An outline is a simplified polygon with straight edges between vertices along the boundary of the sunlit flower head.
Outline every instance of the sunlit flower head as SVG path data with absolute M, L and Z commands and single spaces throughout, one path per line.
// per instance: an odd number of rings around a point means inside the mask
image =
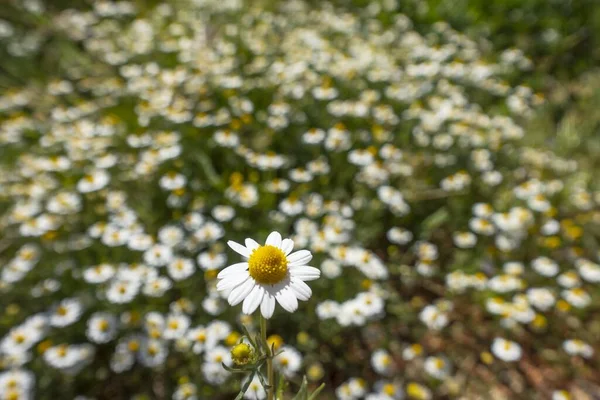
M 264 246 L 249 238 L 245 239 L 245 246 L 233 241 L 227 241 L 230 247 L 245 258 L 244 262 L 234 264 L 221 271 L 218 275 L 217 289 L 221 291 L 228 291 L 228 303 L 233 306 L 243 301 L 242 311 L 246 314 L 251 314 L 260 306 L 263 317 L 270 318 L 273 314 L 276 300 L 287 312 L 294 312 L 298 307 L 298 300 L 308 301 L 312 293 L 311 289 L 305 282 L 320 278 L 320 271 L 316 268 L 306 265 L 313 258 L 309 250 L 300 250 L 292 253 L 294 243 L 290 238 L 283 239 L 278 232 L 272 232 L 267 238 Z

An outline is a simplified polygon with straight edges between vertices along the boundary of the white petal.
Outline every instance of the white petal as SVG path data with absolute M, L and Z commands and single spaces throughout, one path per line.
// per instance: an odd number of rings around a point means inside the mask
M 297 310 L 298 306 L 298 302 L 296 297 L 292 290 L 288 287 L 285 288 L 277 292 L 275 296 L 277 301 L 285 310 L 289 312 L 293 312 Z
M 228 297 L 228 301 L 231 306 L 234 306 L 240 303 L 247 296 L 248 296 L 256 284 L 255 279 L 248 279 L 242 284 L 234 288 L 231 292 Z
M 303 281 L 309 281 L 318 279 L 320 276 L 320 271 L 316 268 L 309 266 L 294 266 L 289 269 L 290 275 L 293 278 L 298 278 Z
M 216 286 L 217 290 L 220 291 L 231 289 L 245 282 L 249 277 L 248 271 L 244 271 L 237 275 L 232 275 L 225 278 L 219 281 Z
M 248 238 L 245 239 L 245 244 L 248 249 L 250 252 L 250 253 L 257 248 L 260 247 L 259 243 L 257 243 L 254 239 Z
M 281 249 L 284 253 L 286 256 L 292 251 L 294 246 L 294 242 L 290 239 L 286 238 L 285 240 L 284 238 L 281 244 Z
M 233 249 L 234 251 L 247 258 L 250 256 L 250 251 L 244 246 L 236 242 L 232 241 L 228 241 L 227 243 L 229 247 Z
M 296 278 L 292 278 L 291 281 L 290 287 L 298 299 L 304 301 L 308 300 L 312 296 L 312 291 L 308 285 L 301 280 Z
M 273 314 L 275 306 L 275 298 L 272 294 L 267 291 L 265 291 L 263 299 L 261 305 L 261 314 L 262 314 L 264 318 L 269 319 Z
M 302 265 L 306 265 L 312 258 L 312 254 L 307 250 L 300 250 L 298 251 L 293 253 L 287 257 L 290 266 Z
M 266 240 L 266 245 L 271 245 L 280 248 L 281 246 L 282 239 L 281 235 L 278 232 L 274 231 L 269 234 L 269 235 Z
M 235 275 L 236 275 L 248 269 L 248 263 L 246 262 L 241 262 L 243 263 L 238 263 L 231 265 L 220 271 L 218 275 L 217 276 L 218 279 L 222 279 L 228 276 Z
M 261 303 L 265 292 L 264 288 L 260 285 L 256 285 L 246 299 L 244 300 L 242 309 L 243 313 L 248 314 L 252 314 Z

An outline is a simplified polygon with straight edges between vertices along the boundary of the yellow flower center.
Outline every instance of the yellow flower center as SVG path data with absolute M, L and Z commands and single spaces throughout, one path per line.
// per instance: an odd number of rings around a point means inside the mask
M 308 369 L 307 374 L 309 378 L 310 379 L 314 381 L 316 380 L 320 380 L 324 375 L 324 371 L 322 366 L 319 363 L 311 365 Z
M 415 354 L 421 354 L 423 350 L 422 346 L 419 344 L 414 344 L 413 346 L 412 344 L 412 349 Z
M 275 334 L 268 337 L 267 340 L 269 347 L 273 347 L 274 351 L 278 349 L 282 346 L 284 342 L 282 337 L 278 335 Z
M 253 354 L 253 350 L 252 347 L 245 343 L 241 343 L 236 345 L 231 349 L 231 353 L 232 359 L 236 365 L 244 365 L 248 363 Z
M 21 344 L 25 342 L 26 338 L 23 334 L 17 333 L 18 334 L 14 335 L 14 339 L 17 344 Z
M 235 344 L 239 339 L 241 335 L 239 333 L 235 332 L 231 332 L 227 337 L 225 340 L 225 344 L 230 347 L 235 345 Z
M 250 276 L 260 283 L 272 285 L 282 281 L 286 276 L 288 269 L 287 265 L 288 263 L 286 256 L 279 248 L 271 245 L 267 245 L 259 247 L 253 251 L 248 260 Z
M 57 350 L 57 354 L 60 358 L 64 358 L 67 354 L 67 349 L 66 345 L 61 345 Z
M 17 390 L 11 389 L 8 393 L 7 397 L 5 397 L 9 400 L 18 400 L 21 396 L 19 391 Z
M 412 382 L 407 387 L 407 392 L 409 396 L 418 399 L 425 399 L 423 387 L 416 383 Z
M 394 385 L 392 384 L 385 384 L 383 387 L 383 392 L 387 395 L 391 396 L 396 394 L 396 389 Z
M 205 342 L 206 340 L 206 334 L 203 332 L 199 332 L 196 337 L 196 341 L 201 342 Z
M 108 331 L 108 330 L 110 326 L 108 321 L 106 320 L 101 320 L 98 326 L 100 331 L 104 332 Z

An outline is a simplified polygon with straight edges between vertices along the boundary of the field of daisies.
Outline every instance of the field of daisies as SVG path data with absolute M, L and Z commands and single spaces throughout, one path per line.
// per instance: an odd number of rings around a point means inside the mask
M 0 8 L 0 399 L 264 400 L 597 399 L 600 394 L 600 75 L 590 67 L 600 56 L 592 41 L 594 12 L 567 1 L 554 10 L 534 0 L 513 9 L 506 0 L 489 10 L 483 1 L 468 12 L 442 1 L 264 1 L 220 0 L 132 1 L 8 0 Z M 533 21 L 528 6 L 540 6 Z

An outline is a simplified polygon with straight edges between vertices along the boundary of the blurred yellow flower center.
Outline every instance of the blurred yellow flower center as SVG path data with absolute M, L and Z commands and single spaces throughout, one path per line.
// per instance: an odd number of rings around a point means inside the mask
M 282 346 L 284 342 L 282 337 L 278 335 L 275 334 L 268 337 L 267 340 L 269 347 L 273 347 L 276 351 L 278 349 Z
M 106 320 L 101 320 L 98 325 L 99 330 L 103 332 L 104 332 L 108 331 L 109 327 L 109 322 Z
M 394 385 L 392 384 L 385 384 L 383 387 L 383 392 L 388 395 L 391 396 L 395 394 L 396 394 L 396 389 Z
M 138 342 L 133 340 L 134 341 L 130 341 L 127 346 L 130 351 L 137 351 L 139 348 L 139 344 Z
M 62 358 L 66 356 L 67 354 L 67 347 L 65 345 L 61 345 L 57 350 L 57 355 Z
M 250 276 L 260 283 L 272 285 L 282 281 L 286 276 L 288 269 L 287 265 L 288 263 L 286 256 L 279 248 L 271 245 L 267 245 L 259 247 L 253 251 L 248 260 Z
M 11 391 L 9 391 L 7 397 L 5 397 L 9 400 L 18 400 L 21 396 L 20 392 L 16 390 L 11 389 Z
M 20 334 L 16 334 L 14 337 L 15 342 L 18 344 L 23 344 L 21 343 L 25 342 L 26 338 L 24 335 Z
M 235 345 L 235 343 L 239 340 L 240 336 L 240 334 L 234 331 L 227 336 L 225 340 L 225 344 L 230 347 Z

